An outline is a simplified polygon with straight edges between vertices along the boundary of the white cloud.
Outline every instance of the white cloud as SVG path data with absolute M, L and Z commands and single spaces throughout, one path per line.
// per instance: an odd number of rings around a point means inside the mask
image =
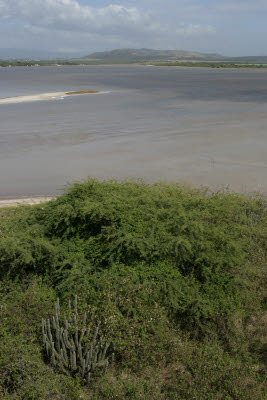
M 128 8 L 120 5 L 111 5 L 101 8 L 95 8 L 87 6 L 82 6 L 75 0 L 0 0 L 0 16 L 7 18 L 12 18 L 21 19 L 32 25 L 57 30 L 94 32 L 101 32 L 110 31 L 113 33 L 119 32 L 126 29 L 131 30 L 136 30 L 149 31 L 155 28 L 151 17 L 146 13 L 142 13 L 136 8 L 132 7 Z
M 32 31 L 40 29 L 46 29 L 60 31 L 84 32 L 89 34 L 112 35 L 131 34 L 140 35 L 145 34 L 164 35 L 174 34 L 184 36 L 189 36 L 214 33 L 214 27 L 189 24 L 187 25 L 181 24 L 176 27 L 172 27 L 155 21 L 151 14 L 135 7 L 126 7 L 121 5 L 115 4 L 100 8 L 80 5 L 77 0 L 0 0 L 0 17 L 5 18 L 22 20 L 28 28 L 32 26 Z
M 0 47 L 29 48 L 41 48 L 45 50 L 52 50 L 67 49 L 74 54 L 78 52 L 86 54 L 90 52 L 125 47 L 135 48 L 140 47 L 163 48 L 186 48 L 208 52 L 208 42 L 216 32 L 215 28 L 209 24 L 213 21 L 203 19 L 199 11 L 192 12 L 192 0 L 134 0 L 121 0 L 105 1 L 105 6 L 101 0 L 91 0 L 92 7 L 88 5 L 82 5 L 80 0 L 0 0 Z M 190 9 L 189 16 L 184 14 L 184 5 L 185 1 Z M 1 25 L 1 18 L 6 20 Z M 86 1 L 90 4 L 90 0 Z

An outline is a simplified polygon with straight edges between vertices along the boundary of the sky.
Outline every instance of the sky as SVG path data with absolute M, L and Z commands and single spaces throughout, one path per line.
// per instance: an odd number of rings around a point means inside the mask
M 72 55 L 89 54 L 95 51 L 101 51 L 119 48 L 143 48 L 188 50 L 232 56 L 253 55 L 267 55 L 267 0 L 0 0 L 0 48 L 35 49 L 46 51 L 63 52 Z

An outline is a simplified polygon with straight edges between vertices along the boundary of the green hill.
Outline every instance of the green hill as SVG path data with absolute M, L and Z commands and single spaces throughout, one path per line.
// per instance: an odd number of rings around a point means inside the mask
M 86 59 L 109 60 L 147 61 L 148 60 L 174 60 L 172 61 L 181 60 L 213 60 L 222 59 L 223 57 L 217 54 L 205 54 L 197 52 L 190 51 L 176 50 L 163 50 L 141 49 L 116 49 L 116 50 L 101 52 L 96 52 L 84 57 Z

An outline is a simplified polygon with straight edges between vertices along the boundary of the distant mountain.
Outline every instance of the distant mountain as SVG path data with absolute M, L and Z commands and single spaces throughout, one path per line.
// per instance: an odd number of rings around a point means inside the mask
M 267 56 L 254 56 L 232 57 L 226 57 L 215 53 L 205 53 L 181 50 L 158 50 L 142 48 L 143 49 L 131 49 L 127 48 L 101 52 L 95 52 L 84 57 L 84 55 L 80 52 L 72 53 L 56 51 L 46 51 L 33 49 L 31 50 L 28 49 L 0 48 L 0 60 L 56 60 L 61 59 L 82 60 L 94 60 L 105 63 L 120 62 L 131 62 L 154 61 L 215 61 L 221 61 L 225 63 L 254 64 L 267 64 Z
M 147 49 L 118 49 L 110 51 L 96 52 L 84 57 L 86 59 L 109 60 L 135 61 L 154 60 L 213 60 L 217 60 L 224 59 L 224 57 L 218 54 L 207 54 L 198 52 L 179 50 L 159 50 Z

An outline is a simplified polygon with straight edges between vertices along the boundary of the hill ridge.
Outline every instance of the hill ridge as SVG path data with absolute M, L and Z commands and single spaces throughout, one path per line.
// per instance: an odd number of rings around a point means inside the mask
M 139 49 L 127 48 L 121 48 L 108 51 L 99 52 L 95 52 L 84 57 L 84 58 L 89 59 L 102 59 L 140 60 L 156 59 L 158 60 L 162 59 L 166 60 L 166 58 L 171 60 L 192 59 L 212 59 L 216 60 L 226 58 L 223 56 L 218 54 L 212 53 L 204 53 L 192 51 L 182 50 L 159 50 L 144 48 Z

